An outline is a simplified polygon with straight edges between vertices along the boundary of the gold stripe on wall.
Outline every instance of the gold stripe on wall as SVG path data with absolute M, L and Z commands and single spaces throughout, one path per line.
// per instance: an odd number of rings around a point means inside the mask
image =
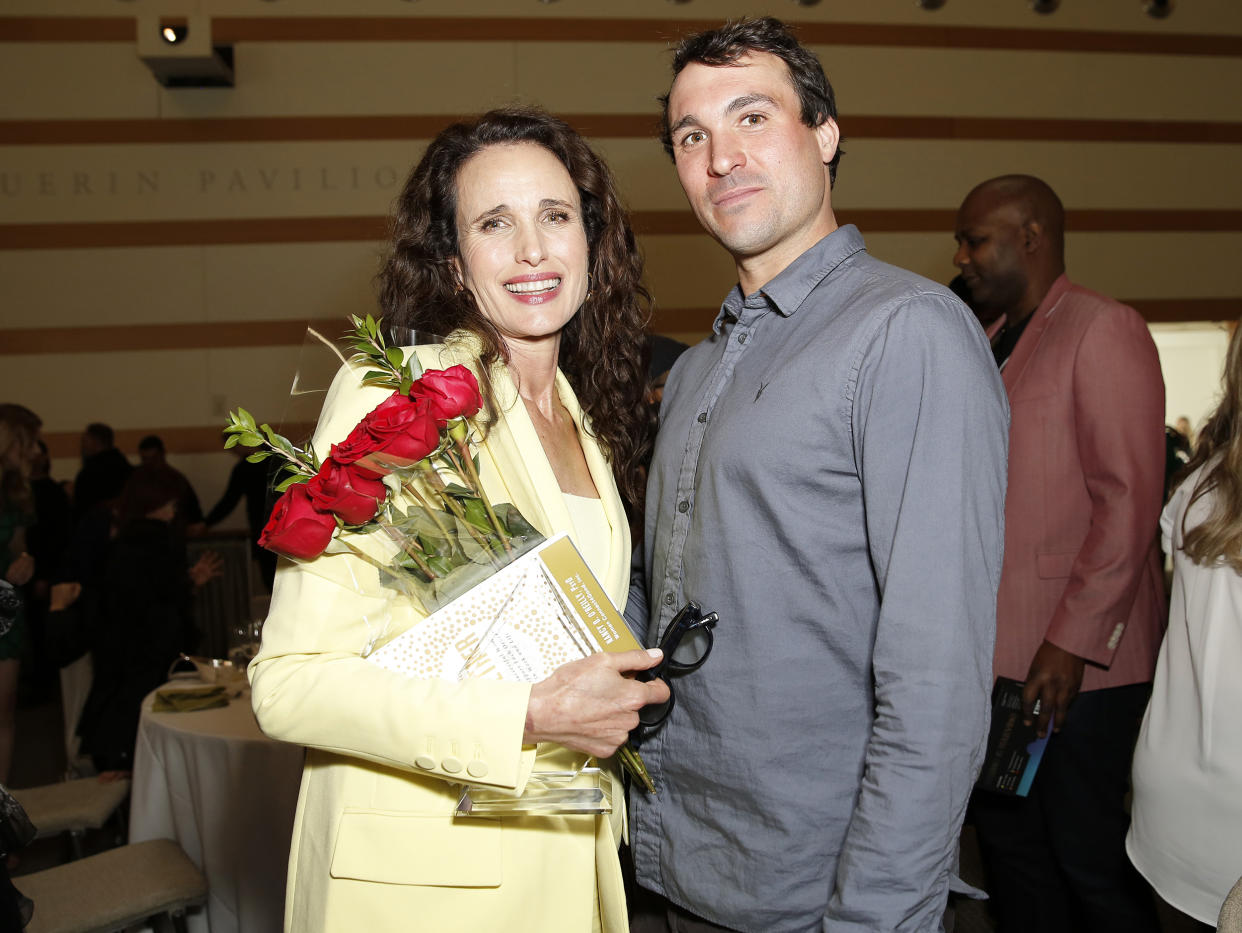
M 386 239 L 388 218 L 381 216 L 323 216 L 228 219 L 0 224 L 0 249 L 27 250 L 172 246 L 204 246 L 245 244 L 379 241 Z M 1242 209 L 1089 209 L 1067 211 L 1067 227 L 1074 232 L 1242 232 Z M 842 223 L 853 223 L 868 233 L 944 232 L 954 229 L 955 209 L 853 209 L 840 211 L 838 218 Z M 702 235 L 702 230 L 693 214 L 687 211 L 634 211 L 631 216 L 635 232 L 641 235 Z
M 622 42 L 669 43 L 686 34 L 719 26 L 720 19 L 672 19 L 558 18 L 535 15 L 528 17 L 341 17 L 337 16 L 223 17 L 213 18 L 213 42 L 499 41 Z M 1230 35 L 1055 29 L 793 21 L 803 42 L 811 45 L 943 48 L 1236 57 L 1242 55 L 1242 36 Z M 134 17 L 37 17 L 0 17 L 0 42 L 103 42 L 134 41 Z
M 301 343 L 309 325 L 332 337 L 345 330 L 348 324 L 343 317 L 308 321 L 288 320 L 214 322 L 210 323 L 154 324 L 53 328 L 0 329 L 0 355 L 13 355 L 207 349 L 296 345 Z
M 1242 295 L 1237 297 L 1166 299 L 1132 299 L 1123 301 L 1141 313 L 1145 320 L 1152 323 L 1169 323 L 1207 321 L 1236 321 L 1242 314 Z
M 17 355 L 213 349 L 266 346 L 295 346 L 301 344 L 308 325 L 332 337 L 344 333 L 348 325 L 343 317 L 311 320 L 234 321 L 178 324 L 134 324 L 86 327 L 0 329 L 0 355 Z M 1172 322 L 1237 319 L 1242 313 L 1242 296 L 1204 298 L 1121 299 L 1138 310 L 1150 322 Z M 657 332 L 680 333 L 707 332 L 719 308 L 693 307 L 689 308 L 656 308 L 652 326 Z
M 449 124 L 467 115 L 385 115 L 381 116 L 306 116 L 176 119 L 0 120 L 0 138 L 4 145 L 180 144 L 199 143 L 399 140 L 430 139 Z M 1222 121 L 1169 121 L 988 117 L 851 115 L 840 118 L 847 139 L 982 140 L 1228 144 L 1242 143 L 1242 123 Z M 657 113 L 644 114 L 561 114 L 562 118 L 586 136 L 599 139 L 656 138 L 659 131 Z
M 347 242 L 386 239 L 387 218 L 378 216 L 336 216 L 332 217 L 307 217 L 115 222 L 10 224 L 0 225 L 0 249 L 22 250 L 172 246 L 194 246 L 272 243 Z
M 141 439 L 152 434 L 158 435 L 164 442 L 167 451 L 174 454 L 192 454 L 223 452 L 222 430 L 224 419 L 219 424 L 198 426 L 174 426 L 120 429 L 114 429 L 115 446 L 124 451 L 136 450 Z M 56 458 L 71 458 L 80 456 L 80 432 L 43 432 L 41 435 L 48 447 L 50 456 Z M 285 436 L 298 439 L 309 437 L 315 426 L 312 422 L 276 426 Z

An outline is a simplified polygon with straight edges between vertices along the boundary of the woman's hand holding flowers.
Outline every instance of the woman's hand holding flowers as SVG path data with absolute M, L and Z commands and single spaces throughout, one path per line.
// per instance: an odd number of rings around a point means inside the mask
M 533 686 L 528 704 L 524 740 L 528 743 L 551 741 L 600 758 L 609 757 L 628 741 L 629 733 L 639 724 L 638 712 L 643 706 L 666 702 L 670 689 L 661 679 L 643 683 L 632 678 L 632 673 L 656 667 L 664 655 L 657 649 L 637 649 L 628 652 L 600 653 L 562 665 L 547 678 Z

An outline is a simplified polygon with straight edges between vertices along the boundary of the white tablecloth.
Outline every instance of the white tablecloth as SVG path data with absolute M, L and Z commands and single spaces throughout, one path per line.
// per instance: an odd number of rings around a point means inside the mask
M 174 838 L 206 876 L 209 892 L 206 911 L 189 914 L 190 933 L 276 933 L 282 929 L 287 860 L 304 754 L 301 747 L 278 743 L 263 736 L 254 720 L 248 691 L 225 707 L 195 712 L 152 713 L 153 693 L 144 700 L 136 747 L 129 836 L 132 842 L 161 838 Z

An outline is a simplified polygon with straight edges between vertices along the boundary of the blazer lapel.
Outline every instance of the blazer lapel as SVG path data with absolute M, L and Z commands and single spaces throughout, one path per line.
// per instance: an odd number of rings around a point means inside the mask
M 491 372 L 492 391 L 497 408 L 496 419 L 488 428 L 484 444 L 492 469 L 485 472 L 485 482 L 490 489 L 505 488 L 509 500 L 535 527 L 548 536 L 575 531 L 559 485 L 534 427 L 506 367 L 498 363 Z M 630 560 L 628 526 L 610 467 L 598 444 L 584 427 L 584 414 L 564 374 L 557 372 L 557 387 L 560 399 L 574 420 L 590 472 L 611 528 L 608 570 L 601 581 L 614 603 L 622 607 L 628 594 Z
M 628 594 L 631 557 L 628 524 L 612 470 L 600 445 L 590 433 L 586 418 L 564 374 L 557 370 L 557 384 L 561 399 L 577 426 L 580 440 L 590 472 L 611 529 L 608 570 L 606 576 L 601 582 L 618 608 L 623 610 Z
M 1012 397 L 1020 380 L 1044 335 L 1054 311 L 1060 299 L 1070 287 L 1069 279 L 1063 273 L 1053 284 L 1032 316 L 1002 371 L 1002 380 L 1008 395 Z

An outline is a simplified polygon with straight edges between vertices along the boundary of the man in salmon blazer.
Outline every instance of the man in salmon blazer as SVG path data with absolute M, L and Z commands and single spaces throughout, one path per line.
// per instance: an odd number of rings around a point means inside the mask
M 1062 204 L 1050 186 L 1033 176 L 1009 175 L 983 182 L 968 195 L 957 214 L 955 260 L 974 305 L 1005 317 L 992 343 L 1011 407 L 1004 560 L 998 598 L 995 675 L 1024 681 L 1023 707 L 1042 735 L 1053 731 L 1028 798 L 975 793 L 974 814 L 995 907 L 1004 931 L 1077 931 L 1143 933 L 1157 930 L 1151 895 L 1123 852 L 1128 816 L 1124 808 L 1133 746 L 1150 687 L 1165 614 L 1156 532 L 1162 497 L 1164 392 L 1157 351 L 1143 319 L 1132 308 L 1074 284 L 1065 276 Z

